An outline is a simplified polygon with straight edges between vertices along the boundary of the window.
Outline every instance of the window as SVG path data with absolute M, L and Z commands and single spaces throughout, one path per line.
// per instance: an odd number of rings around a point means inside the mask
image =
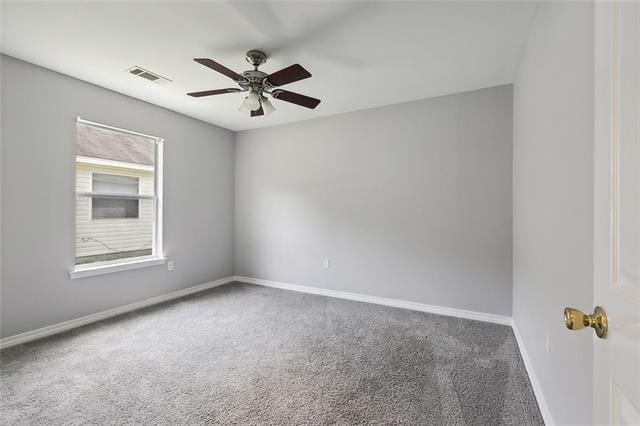
M 92 179 L 93 195 L 92 202 L 92 219 L 139 218 L 139 202 L 137 198 L 127 198 L 123 195 L 139 195 L 139 181 L 140 177 L 115 175 L 96 173 L 92 173 Z M 98 198 L 99 194 L 104 197 Z
M 102 198 L 92 197 L 92 219 L 106 219 L 129 218 L 134 218 L 139 219 L 139 201 L 136 199 L 124 199 Z
M 162 139 L 83 120 L 78 118 L 76 125 L 76 136 L 75 187 L 76 191 L 75 212 L 75 268 L 72 275 L 80 271 L 108 269 L 114 266 L 139 262 L 143 264 L 145 260 L 162 259 L 161 186 Z
M 108 194 L 112 193 L 121 194 L 139 194 L 139 183 L 140 177 L 136 176 L 124 176 L 112 174 L 94 173 L 92 175 L 92 188 L 94 193 L 104 193 Z

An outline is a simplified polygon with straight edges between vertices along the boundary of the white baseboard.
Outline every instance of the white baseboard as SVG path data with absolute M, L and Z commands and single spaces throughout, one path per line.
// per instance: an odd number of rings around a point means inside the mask
M 0 349 L 20 344 L 69 330 L 78 327 L 146 307 L 202 291 L 228 283 L 233 282 L 235 277 L 232 276 L 158 296 L 111 309 L 82 317 L 55 324 L 34 330 L 0 339 Z
M 235 276 L 236 281 L 263 286 L 332 297 L 370 303 L 425 312 L 493 323 L 511 326 L 511 317 L 499 315 L 466 310 L 406 301 L 341 291 L 273 281 L 241 276 Z
M 551 413 L 544 397 L 541 386 L 533 369 L 533 366 L 527 352 L 523 341 L 517 326 L 515 322 L 512 322 L 512 328 L 527 372 L 542 416 L 546 426 L 551 426 L 555 424 L 552 418 Z

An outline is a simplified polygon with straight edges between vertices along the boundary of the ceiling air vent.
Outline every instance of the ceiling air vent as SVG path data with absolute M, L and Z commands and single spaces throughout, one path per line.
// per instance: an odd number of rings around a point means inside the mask
M 138 66 L 135 66 L 127 70 L 131 74 L 140 77 L 158 84 L 164 84 L 172 81 L 168 79 L 152 72 Z

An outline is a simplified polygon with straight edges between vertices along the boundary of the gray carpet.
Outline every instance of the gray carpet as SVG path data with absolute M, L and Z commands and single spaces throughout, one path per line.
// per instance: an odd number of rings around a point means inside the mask
M 66 333 L 4 350 L 1 354 L 1 384 L 0 421 L 5 424 L 244 424 L 409 424 L 452 425 L 543 424 L 510 327 L 243 284 L 231 284 L 179 300 L 76 329 Z

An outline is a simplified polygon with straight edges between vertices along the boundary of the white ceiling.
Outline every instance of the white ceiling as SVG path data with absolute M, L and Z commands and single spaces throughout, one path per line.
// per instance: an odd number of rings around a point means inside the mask
M 536 5 L 528 2 L 328 2 L 297 1 L 293 2 L 164 2 L 137 1 L 119 2 L 6 2 L 2 2 L 2 52 L 24 60 L 232 130 L 256 128 L 504 84 L 513 82 L 518 62 Z M 238 72 L 252 68 L 244 60 L 244 53 L 251 48 L 263 48 L 272 56 L 260 70 L 270 73 L 294 63 L 300 63 L 313 74 L 312 78 L 287 85 L 285 89 L 323 99 L 314 111 L 276 100 L 272 103 L 278 110 L 269 116 L 250 118 L 236 111 L 244 97 L 238 93 L 200 98 L 186 96 L 187 92 L 236 86 L 233 81 L 192 61 L 193 57 L 209 57 Z M 169 85 L 157 85 L 124 72 L 135 64 L 173 80 Z

